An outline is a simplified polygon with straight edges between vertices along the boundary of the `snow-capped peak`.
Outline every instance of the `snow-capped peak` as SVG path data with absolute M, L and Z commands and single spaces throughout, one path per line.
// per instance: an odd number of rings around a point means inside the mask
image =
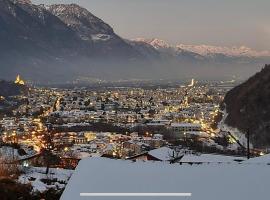
M 152 39 L 139 38 L 132 40 L 138 42 L 143 42 L 148 44 L 155 48 L 155 49 L 160 50 L 168 49 L 173 50 L 173 49 L 178 52 L 186 51 L 198 54 L 202 56 L 210 56 L 216 54 L 222 54 L 226 56 L 235 57 L 239 57 L 243 56 L 248 57 L 270 57 L 270 51 L 258 51 L 245 46 L 241 46 L 239 47 L 235 46 L 231 47 L 218 46 L 206 45 L 193 45 L 179 44 L 174 46 L 167 43 L 166 41 L 158 39 Z
M 241 46 L 239 47 L 235 46 L 231 47 L 225 47 L 206 45 L 190 45 L 180 44 L 176 46 L 179 49 L 181 49 L 189 51 L 205 56 L 213 54 L 222 54 L 228 56 L 239 56 L 258 57 L 264 57 L 270 56 L 270 52 L 268 51 L 257 51 L 245 46 Z
M 143 42 L 149 44 L 155 48 L 156 49 L 164 49 L 171 48 L 171 44 L 170 46 L 166 41 L 159 39 L 156 38 L 152 39 L 139 38 L 132 40 L 138 42 Z

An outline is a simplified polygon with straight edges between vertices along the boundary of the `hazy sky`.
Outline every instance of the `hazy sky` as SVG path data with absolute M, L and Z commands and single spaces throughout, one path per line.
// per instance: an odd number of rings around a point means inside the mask
M 163 39 L 171 43 L 198 44 L 204 44 L 228 46 L 238 45 L 236 46 L 245 45 L 260 50 L 270 50 L 270 0 L 32 0 L 32 2 L 48 4 L 55 3 L 76 3 L 86 8 L 91 12 L 111 25 L 114 29 L 116 33 L 125 38 L 135 38 L 139 37 L 152 38 L 158 38 Z

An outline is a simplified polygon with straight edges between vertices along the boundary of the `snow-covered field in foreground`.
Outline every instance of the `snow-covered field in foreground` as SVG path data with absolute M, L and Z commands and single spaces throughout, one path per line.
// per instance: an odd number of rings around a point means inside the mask
M 270 154 L 267 154 L 259 157 L 255 157 L 245 161 L 242 163 L 249 164 L 257 164 L 264 165 L 266 164 L 270 166 Z
M 45 174 L 46 170 L 46 168 L 42 167 L 32 167 L 28 169 L 27 169 L 24 174 L 22 174 L 17 181 L 23 184 L 27 184 L 29 183 L 33 186 L 33 191 L 38 191 L 43 192 L 51 188 L 56 189 L 61 189 L 65 187 L 67 183 L 73 172 L 73 170 L 58 169 L 52 168 L 49 171 L 48 175 Z M 51 180 L 55 179 L 56 181 L 51 184 L 46 184 L 41 180 L 43 179 L 49 179 Z
M 228 163 L 233 163 L 241 161 L 245 161 L 247 159 L 243 157 L 229 156 L 214 154 L 201 154 L 197 155 L 191 154 L 187 154 L 183 156 L 183 158 L 178 162 L 183 162 L 183 163 L 187 162 L 192 163 L 225 163 L 230 164 Z
M 210 164 L 192 165 L 186 164 L 182 165 L 176 164 L 172 165 L 164 162 L 136 162 L 120 160 L 114 160 L 103 158 L 86 158 L 80 162 L 64 191 L 61 200 L 77 200 L 81 199 L 102 200 L 126 200 L 130 199 L 135 200 L 177 200 L 181 199 L 200 200 L 267 200 L 270 196 L 269 184 L 270 184 L 270 165 L 244 164 Z M 192 193 L 192 197 L 80 197 L 80 193 Z

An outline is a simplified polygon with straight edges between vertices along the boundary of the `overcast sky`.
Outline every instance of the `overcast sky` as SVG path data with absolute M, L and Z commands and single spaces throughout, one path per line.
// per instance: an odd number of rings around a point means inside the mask
M 251 47 L 258 50 L 270 50 L 270 14 L 269 10 L 270 6 L 270 0 L 32 0 L 32 2 L 38 4 L 42 3 L 46 4 L 59 3 L 76 3 L 86 8 L 95 15 L 102 19 L 113 27 L 116 33 L 125 38 L 135 38 L 139 37 L 152 38 L 158 38 L 163 39 L 171 43 L 198 44 L 204 44 L 224 46 L 238 46 L 243 45 Z

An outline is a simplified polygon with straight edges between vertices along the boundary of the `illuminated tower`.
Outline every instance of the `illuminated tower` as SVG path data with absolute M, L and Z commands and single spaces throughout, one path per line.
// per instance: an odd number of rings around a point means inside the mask
M 17 75 L 16 80 L 14 82 L 15 84 L 24 85 L 25 85 L 24 79 L 23 81 L 20 77 L 20 75 Z
M 193 87 L 195 83 L 194 79 L 192 79 L 190 84 L 187 86 L 192 87 Z

